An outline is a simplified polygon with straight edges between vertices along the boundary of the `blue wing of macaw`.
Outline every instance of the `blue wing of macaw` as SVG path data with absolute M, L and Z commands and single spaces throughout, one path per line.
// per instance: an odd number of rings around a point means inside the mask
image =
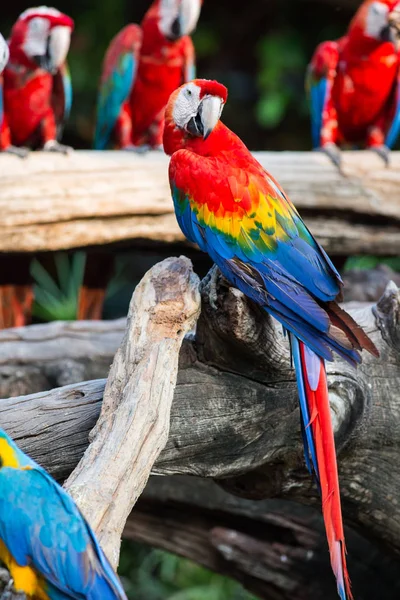
M 94 148 L 98 150 L 105 150 L 110 142 L 113 130 L 123 105 L 127 100 L 134 84 L 139 58 L 142 36 L 141 28 L 136 25 L 128 25 L 111 42 L 105 57 L 98 99 L 96 128 L 94 142 Z
M 206 252 L 219 267 L 224 276 L 248 297 L 263 307 L 316 353 L 327 360 L 332 360 L 332 349 L 352 363 L 360 362 L 360 358 L 357 352 L 343 346 L 332 334 L 328 312 L 321 304 L 333 301 L 340 294 L 341 282 L 339 273 L 309 231 L 294 208 L 268 175 L 261 174 L 253 178 L 248 173 L 246 178 L 240 170 L 229 169 L 224 177 L 224 162 L 203 157 L 199 164 L 196 156 L 186 151 L 178 151 L 173 155 L 170 165 L 171 188 L 178 222 L 185 236 Z M 255 196 L 254 209 L 247 209 L 242 216 L 229 214 L 231 198 L 247 197 L 251 190 Z M 201 182 L 201 198 L 210 197 L 213 201 L 206 205 L 195 202 L 199 192 L 195 185 L 196 180 L 190 175 L 195 167 Z M 179 170 L 180 186 L 176 184 L 175 174 Z M 238 181 L 247 181 L 242 187 L 238 187 Z M 271 210 L 270 203 L 275 201 L 275 208 Z
M 52 600 L 70 599 L 105 600 L 126 600 L 126 596 L 120 583 L 99 546 L 92 531 L 69 495 L 41 468 L 19 450 L 19 455 L 23 456 L 27 465 L 21 469 L 6 467 L 0 468 L 0 537 L 15 560 L 21 566 L 30 566 L 44 578 L 45 591 Z
M 308 94 L 311 117 L 311 126 L 312 142 L 313 148 L 319 148 L 321 145 L 321 132 L 323 125 L 323 114 L 330 96 L 334 78 L 335 68 L 339 58 L 337 43 L 333 42 L 324 42 L 318 46 L 307 71 L 306 82 L 306 87 Z
M 64 102 L 64 121 L 67 121 L 70 115 L 72 103 L 73 94 L 72 89 L 72 83 L 69 68 L 66 62 L 62 71 L 62 79 L 64 94 L 65 101 Z
M 396 142 L 399 136 L 400 132 L 400 68 L 399 70 L 398 77 L 396 86 L 395 97 L 395 111 L 392 122 L 386 137 L 385 143 L 388 148 L 392 149 Z
M 313 148 L 317 148 L 321 145 L 320 141 L 321 137 L 322 121 L 322 117 L 327 97 L 328 83 L 327 79 L 322 79 L 319 81 L 313 81 L 310 86 L 309 90 L 309 94 L 311 117 L 311 124 L 312 142 Z
M 70 115 L 72 100 L 72 84 L 69 69 L 67 64 L 65 61 L 60 67 L 53 77 L 52 102 L 52 107 L 54 112 L 57 128 L 57 139 L 61 139 L 62 134 L 65 122 L 67 121 Z

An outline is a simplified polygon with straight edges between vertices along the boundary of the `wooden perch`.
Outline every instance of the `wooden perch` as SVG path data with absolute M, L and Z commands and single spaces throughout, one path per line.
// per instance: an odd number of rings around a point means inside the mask
M 136 289 L 130 305 L 126 332 L 121 345 L 115 356 L 104 392 L 101 414 L 95 428 L 90 435 L 90 445 L 65 485 L 93 527 L 104 550 L 115 567 L 118 563 L 120 538 L 127 519 L 131 510 L 147 481 L 152 466 L 168 439 L 170 411 L 178 368 L 179 351 L 184 336 L 193 326 L 198 316 L 200 301 L 197 276 L 193 272 L 190 261 L 181 258 L 165 260 L 151 269 Z
M 143 239 L 167 243 L 185 241 L 175 219 L 167 178 L 168 158 L 155 151 L 143 157 L 124 152 L 77 152 L 67 157 L 33 152 L 25 162 L 13 156 L 2 156 L 0 179 L 0 252 L 24 252 L 31 253 L 109 244 L 116 242 L 130 243 L 134 240 Z M 261 162 L 281 183 L 316 236 L 330 254 L 347 255 L 361 253 L 381 255 L 399 255 L 400 248 L 400 153 L 392 153 L 391 169 L 385 169 L 381 160 L 371 152 L 345 152 L 343 163 L 344 176 L 339 173 L 326 156 L 319 153 L 264 153 L 255 153 Z
M 124 537 L 180 554 L 209 568 L 237 579 L 249 590 L 263 598 L 277 600 L 305 600 L 316 599 L 337 600 L 337 594 L 327 555 L 326 540 L 320 512 L 308 507 L 281 500 L 263 500 L 255 502 L 233 496 L 225 492 L 212 481 L 194 477 L 177 476 L 173 477 L 152 477 L 130 516 L 124 531 Z M 354 596 L 359 600 L 367 600 L 378 597 L 382 600 L 396 600 L 400 593 L 400 581 L 398 577 L 399 561 L 378 552 L 372 543 L 347 528 L 346 535 Z
M 203 306 L 195 338 L 185 338 L 180 355 L 178 380 L 171 412 L 171 429 L 168 442 L 155 464 L 153 472 L 159 474 L 188 474 L 215 478 L 227 491 L 253 499 L 278 497 L 319 504 L 318 495 L 304 466 L 299 421 L 297 394 L 286 342 L 275 322 L 249 304 L 241 294 L 219 282 L 218 311 L 209 306 L 207 284 L 203 290 Z M 339 360 L 328 366 L 331 405 L 339 453 L 339 463 L 345 520 L 392 551 L 400 552 L 400 510 L 397 500 L 400 494 L 400 473 L 397 467 L 400 438 L 400 342 L 398 330 L 400 293 L 392 284 L 376 307 L 369 305 L 350 307 L 350 312 L 371 336 L 381 353 L 380 360 L 365 354 L 363 365 L 356 371 Z M 23 448 L 60 479 L 73 470 L 85 449 L 89 432 L 98 419 L 105 380 L 76 384 L 35 395 L 3 400 L 0 406 L 3 426 Z M 167 302 L 157 307 L 163 316 L 162 324 L 168 324 L 173 314 Z M 140 361 L 131 377 L 137 377 L 144 363 Z M 103 427 L 96 427 L 97 435 L 102 436 Z M 174 352 L 178 355 L 179 343 L 174 344 Z M 136 325 L 131 321 L 131 332 L 136 331 Z M 126 373 L 121 371 L 121 381 L 125 381 Z M 158 288 L 163 289 L 164 282 L 161 278 Z M 140 322 L 139 312 L 134 317 Z

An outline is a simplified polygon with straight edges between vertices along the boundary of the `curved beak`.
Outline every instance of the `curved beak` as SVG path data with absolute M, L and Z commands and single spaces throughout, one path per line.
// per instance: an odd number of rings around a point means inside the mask
M 191 118 L 187 126 L 187 131 L 197 137 L 202 137 L 205 141 L 215 128 L 220 118 L 223 106 L 223 102 L 221 98 L 216 96 L 206 96 L 200 103 L 196 116 Z
M 69 50 L 71 37 L 71 29 L 66 26 L 56 26 L 52 28 L 48 39 L 47 50 L 49 69 L 52 73 L 56 72 L 65 61 Z
M 8 61 L 9 57 L 9 49 L 7 44 L 2 35 L 0 33 L 0 74 L 2 73 Z
M 188 35 L 193 32 L 196 27 L 200 14 L 201 4 L 201 0 L 180 0 L 178 12 L 170 27 L 168 37 L 172 42 L 183 36 Z

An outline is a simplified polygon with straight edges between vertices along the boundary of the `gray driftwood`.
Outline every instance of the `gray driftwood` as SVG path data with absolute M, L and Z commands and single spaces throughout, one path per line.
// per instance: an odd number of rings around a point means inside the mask
M 210 480 L 184 476 L 152 477 L 126 524 L 124 537 L 178 553 L 207 567 L 235 578 L 256 595 L 269 600 L 307 600 L 314 599 L 337 600 L 337 594 L 327 555 L 326 541 L 320 511 L 288 501 L 269 499 L 256 502 L 240 498 L 227 493 Z M 399 561 L 381 552 L 369 541 L 347 527 L 346 533 L 353 592 L 356 600 L 368 600 L 378 597 L 383 600 L 397 600 L 400 594 Z
M 168 158 L 154 151 L 143 157 L 124 152 L 97 152 L 78 151 L 67 157 L 33 152 L 25 162 L 11 156 L 2 156 L 0 172 L 0 252 L 39 252 L 109 244 L 115 242 L 130 243 L 134 240 L 145 239 L 157 242 L 185 242 L 175 218 L 167 178 Z M 365 252 L 382 255 L 399 255 L 400 248 L 400 152 L 392 153 L 391 168 L 385 169 L 379 157 L 369 152 L 348 152 L 343 155 L 343 174 L 339 173 L 326 156 L 319 153 L 264 152 L 255 154 L 260 161 L 281 183 L 316 236 L 330 254 L 349 255 Z
M 168 259 L 152 268 L 145 276 L 134 292 L 129 310 L 125 336 L 115 356 L 104 391 L 101 412 L 95 428 L 90 434 L 90 444 L 78 465 L 65 483 L 66 488 L 74 498 L 96 532 L 100 543 L 114 566 L 118 565 L 120 540 L 126 521 L 133 506 L 146 485 L 153 464 L 168 440 L 171 405 L 177 378 L 179 351 L 185 334 L 191 330 L 197 319 L 200 308 L 199 282 L 188 259 L 182 257 L 178 259 Z
M 185 337 L 179 356 L 179 370 L 171 412 L 171 426 L 168 442 L 153 466 L 154 475 L 195 475 L 215 480 L 226 491 L 249 500 L 262 500 L 274 497 L 319 506 L 318 494 L 304 467 L 296 390 L 287 344 L 275 322 L 248 302 L 240 293 L 219 280 L 216 310 L 209 304 L 209 281 L 202 288 L 202 310 L 195 332 Z M 167 432 L 168 411 L 175 380 L 180 342 L 197 314 L 196 285 L 186 261 L 184 286 L 178 286 L 180 303 L 169 296 L 170 281 L 156 277 L 158 266 L 146 276 L 131 305 L 144 307 L 143 289 L 157 290 L 159 301 L 153 296 L 153 311 L 136 311 L 113 366 L 109 381 L 118 381 L 110 398 L 106 393 L 103 420 L 95 429 L 94 442 L 83 459 L 89 468 L 79 469 L 71 478 L 79 477 L 75 493 L 89 519 L 113 545 L 111 554 L 115 557 L 116 535 L 146 481 L 152 462 L 166 439 L 157 440 L 158 432 Z M 339 360 L 328 366 L 331 404 L 338 450 L 345 522 L 396 557 L 400 552 L 400 472 L 398 465 L 400 418 L 400 291 L 391 283 L 377 305 L 350 303 L 346 307 L 371 336 L 382 354 L 378 360 L 365 354 L 363 365 L 356 371 Z M 216 509 L 217 500 L 200 514 L 176 495 L 171 506 L 160 495 L 161 507 L 149 490 L 130 518 L 125 534 L 154 544 L 157 530 L 160 546 L 180 552 L 223 572 L 229 572 L 265 598 L 302 600 L 318 588 L 329 599 L 325 574 L 329 572 L 327 554 L 320 556 L 324 543 L 313 523 L 301 513 L 297 522 L 292 513 L 276 514 L 272 505 L 270 519 L 254 515 L 254 524 L 240 519 L 236 524 L 225 504 Z M 17 442 L 61 481 L 73 471 L 88 446 L 89 436 L 100 414 L 106 379 L 81 382 L 36 394 L 5 399 L 0 403 L 1 423 Z M 94 324 L 95 343 L 89 341 L 90 324 L 69 325 L 63 324 L 3 332 L 0 337 L 0 373 L 7 368 L 11 381 L 18 368 L 24 374 L 14 382 L 18 387 L 35 367 L 35 379 L 49 382 L 41 333 L 52 343 L 53 374 L 58 372 L 68 382 L 68 367 L 60 370 L 63 361 L 72 367 L 70 377 L 76 377 L 75 364 L 81 363 L 80 375 L 105 369 L 122 337 L 122 321 L 112 324 Z M 114 507 L 109 508 L 115 489 L 114 470 L 120 461 L 111 462 L 116 448 L 102 443 L 108 433 L 112 440 L 121 427 L 133 440 L 134 448 L 123 446 L 130 460 L 121 462 L 126 468 L 132 459 L 140 481 L 130 481 L 113 531 L 102 527 L 108 518 L 115 519 Z M 142 415 L 135 403 L 144 385 L 146 390 L 141 399 L 153 398 L 155 408 L 160 397 L 158 381 L 164 381 L 165 409 L 160 408 L 165 427 L 157 428 L 157 415 L 151 410 Z M 361 564 L 386 564 L 386 558 L 378 559 L 376 550 L 360 554 L 355 546 L 355 578 L 363 579 Z M 154 377 L 144 375 L 155 357 L 165 368 L 165 344 L 170 349 L 170 370 Z M 104 493 L 84 491 L 85 484 L 98 485 L 96 464 L 108 464 Z M 308 574 L 321 561 L 325 563 L 315 587 Z M 146 432 L 153 436 L 155 452 L 148 461 Z M 166 261 L 170 270 L 182 264 L 182 259 Z M 125 412 L 129 395 L 135 411 Z M 177 325 L 176 309 L 186 326 Z M 146 440 L 143 454 L 137 440 Z M 179 268 L 175 281 L 183 281 Z M 144 335 L 138 337 L 138 327 L 143 327 Z M 141 415 L 146 420 L 147 426 L 141 427 Z
M 248 303 L 238 291 L 224 287 L 223 282 L 219 288 L 218 310 L 211 309 L 206 286 L 203 292 L 203 310 L 197 325 L 196 338 L 186 338 L 181 350 L 178 379 L 171 414 L 171 431 L 167 445 L 156 462 L 154 472 L 160 474 L 188 474 L 217 478 L 228 491 L 251 498 L 278 496 L 316 503 L 317 493 L 303 465 L 296 388 L 286 343 L 275 323 Z M 400 475 L 398 467 L 399 427 L 399 292 L 394 285 L 388 287 L 377 307 L 369 305 L 348 307 L 357 320 L 365 327 L 381 351 L 380 360 L 365 354 L 363 365 L 356 371 L 339 360 L 328 366 L 331 404 L 337 440 L 345 519 L 396 551 L 400 551 L 400 510 L 397 503 L 400 490 Z M 63 478 L 73 470 L 87 445 L 88 434 L 98 419 L 105 380 L 76 384 L 31 396 L 5 399 L 1 403 L 2 424 L 19 443 L 58 478 Z

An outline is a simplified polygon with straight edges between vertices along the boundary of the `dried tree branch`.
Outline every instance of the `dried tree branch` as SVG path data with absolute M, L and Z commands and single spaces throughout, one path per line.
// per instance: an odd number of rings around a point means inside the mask
M 147 482 L 152 466 L 168 439 L 170 411 L 177 376 L 179 352 L 184 335 L 192 328 L 198 316 L 200 304 L 197 276 L 193 272 L 190 260 L 181 259 L 167 259 L 150 270 L 136 289 L 130 305 L 126 332 L 122 343 L 115 356 L 104 392 L 101 414 L 95 428 L 90 435 L 90 444 L 79 464 L 66 482 L 65 487 L 74 498 L 94 529 L 103 548 L 115 567 L 118 563 L 120 540 L 128 515 Z

